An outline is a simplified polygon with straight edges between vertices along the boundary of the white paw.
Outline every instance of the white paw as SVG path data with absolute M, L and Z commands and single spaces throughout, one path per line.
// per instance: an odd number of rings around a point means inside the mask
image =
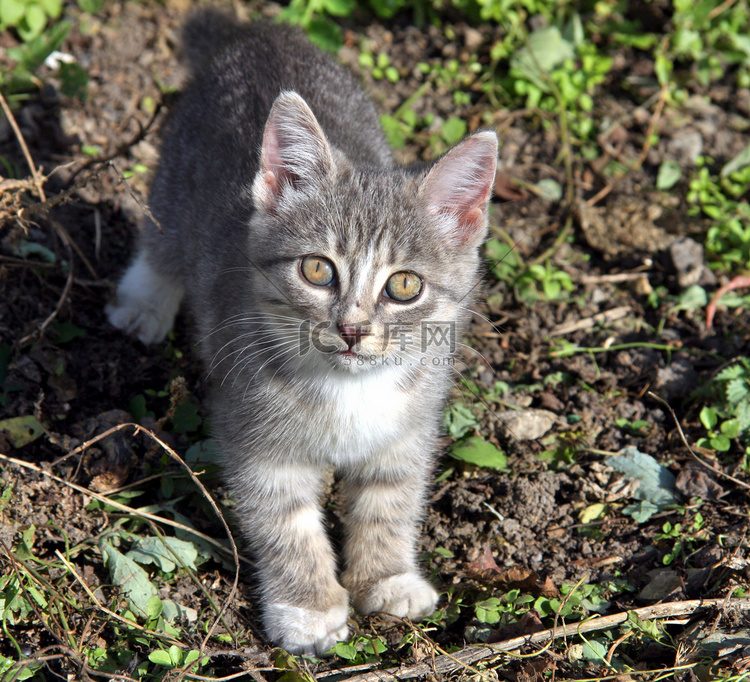
M 111 324 L 146 344 L 152 344 L 162 341 L 172 326 L 184 292 L 180 284 L 155 271 L 148 262 L 145 256 L 142 252 L 136 258 L 126 272 L 118 286 L 116 302 L 107 306 L 105 311 Z
M 117 302 L 106 306 L 105 311 L 110 322 L 113 326 L 138 339 L 146 345 L 161 342 L 173 325 L 174 316 L 167 317 L 159 314 L 159 311 L 149 307 L 149 300 L 126 298 L 119 296 Z
M 280 603 L 275 603 L 268 606 L 264 615 L 265 629 L 270 639 L 291 654 L 320 655 L 328 651 L 339 641 L 348 639 L 349 630 L 347 625 L 348 605 L 340 605 L 323 612 L 303 608 Z
M 416 573 L 403 573 L 386 578 L 368 589 L 356 600 L 357 609 L 364 614 L 377 611 L 384 612 L 399 617 L 407 617 L 415 621 L 421 620 L 432 613 L 435 609 L 438 597 L 437 593 L 429 583 Z

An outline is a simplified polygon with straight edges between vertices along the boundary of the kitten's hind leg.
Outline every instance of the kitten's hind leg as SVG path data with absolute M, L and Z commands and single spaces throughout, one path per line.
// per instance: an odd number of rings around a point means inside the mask
M 106 311 L 110 324 L 137 338 L 146 345 L 162 341 L 173 325 L 175 317 L 184 294 L 184 289 L 181 283 L 174 278 L 158 272 L 149 261 L 146 249 L 141 249 L 119 283 L 115 302 L 108 305 Z
M 386 461 L 376 462 L 345 477 L 345 493 L 348 499 L 348 511 L 346 521 L 346 569 L 342 576 L 342 583 L 349 590 L 356 608 L 363 614 L 379 611 L 419 621 L 433 612 L 437 602 L 437 592 L 421 575 L 416 560 L 417 528 L 422 512 L 426 476 L 430 468 L 426 461 L 421 467 L 414 451 L 401 451 L 390 453 Z

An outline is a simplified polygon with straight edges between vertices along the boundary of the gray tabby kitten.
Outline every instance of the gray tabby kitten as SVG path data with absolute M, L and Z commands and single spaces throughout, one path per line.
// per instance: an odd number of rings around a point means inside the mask
M 108 307 L 110 323 L 147 343 L 160 342 L 169 330 L 184 297 L 194 318 L 202 356 L 212 381 L 213 425 L 223 454 L 226 482 L 237 502 L 237 516 L 257 561 L 265 628 L 270 638 L 290 652 L 321 653 L 346 636 L 349 599 L 361 613 L 380 611 L 417 620 L 433 612 L 438 594 L 421 575 L 416 558 L 417 533 L 438 438 L 441 409 L 449 387 L 454 336 L 461 331 L 480 267 L 478 249 L 486 235 L 488 202 L 496 169 L 497 141 L 494 132 L 474 133 L 428 168 L 395 168 L 373 105 L 352 76 L 293 28 L 262 23 L 243 25 L 216 10 L 203 10 L 185 28 L 186 49 L 193 72 L 164 138 L 161 161 L 151 192 L 150 208 L 159 226 L 146 219 L 135 258 L 118 285 L 116 302 Z M 320 503 L 325 473 L 333 467 L 341 478 L 346 497 L 344 567 L 341 575 L 324 528 Z

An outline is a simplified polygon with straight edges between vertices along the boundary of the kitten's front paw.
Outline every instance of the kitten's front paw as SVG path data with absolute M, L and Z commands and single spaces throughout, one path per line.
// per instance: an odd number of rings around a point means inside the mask
M 106 306 L 105 311 L 110 322 L 113 326 L 136 338 L 146 345 L 157 343 L 163 340 L 171 328 L 174 318 L 170 311 L 159 311 L 149 306 L 149 301 L 119 296 L 117 302 Z
M 105 311 L 111 324 L 117 328 L 137 338 L 144 344 L 153 344 L 163 340 L 172 326 L 185 290 L 180 282 L 159 272 L 151 265 L 146 253 L 141 251 L 125 273 L 118 286 L 116 300 L 113 304 L 107 306 Z
M 364 614 L 376 611 L 381 611 L 399 617 L 407 617 L 415 621 L 421 620 L 432 613 L 435 609 L 438 597 L 437 593 L 429 583 L 416 573 L 404 573 L 389 577 L 361 591 L 354 599 L 357 610 Z
M 292 654 L 319 655 L 328 651 L 339 641 L 347 639 L 349 632 L 347 624 L 348 604 L 335 606 L 324 612 L 312 610 L 280 603 L 275 603 L 268 606 L 265 612 L 265 623 L 266 631 L 270 639 L 287 651 Z

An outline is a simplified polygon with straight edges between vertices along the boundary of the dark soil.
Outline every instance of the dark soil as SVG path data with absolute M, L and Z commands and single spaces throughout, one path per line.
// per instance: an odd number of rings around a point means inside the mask
M 697 94 L 682 107 L 666 107 L 655 125 L 658 136 L 640 169 L 628 174 L 597 202 L 590 201 L 611 180 L 601 172 L 608 158 L 636 160 L 643 151 L 658 86 L 623 90 L 620 83 L 640 66 L 634 53 L 624 53 L 597 99 L 595 117 L 619 122 L 607 141 L 608 157 L 573 167 L 576 195 L 573 206 L 548 201 L 505 181 L 512 177 L 532 184 L 547 177 L 566 184 L 559 131 L 553 120 L 542 126 L 533 112 L 491 111 L 491 121 L 500 131 L 502 168 L 491 224 L 509 235 L 522 259 L 533 260 L 550 247 L 572 214 L 570 237 L 556 247 L 551 261 L 570 275 L 576 288 L 564 301 L 523 303 L 506 284 L 487 277 L 487 297 L 472 325 L 468 341 L 484 360 L 466 359 L 473 388 L 454 397 L 476 407 L 477 433 L 500 446 L 509 457 L 508 471 L 498 472 L 444 460 L 452 471 L 435 484 L 422 541 L 435 583 L 464 599 L 460 614 L 428 629 L 430 637 L 444 649 L 524 634 L 520 626 L 499 632 L 474 619 L 473 601 L 505 594 L 514 583 L 487 565 L 487 547 L 501 569 L 512 566 L 525 570 L 524 594 L 544 595 L 543 585 L 607 584 L 610 614 L 664 601 L 724 597 L 748 585 L 748 477 L 735 450 L 720 460 L 713 451 L 692 449 L 706 462 L 700 465 L 679 434 L 678 421 L 690 444 L 704 434 L 692 394 L 733 357 L 750 354 L 748 310 L 719 308 L 713 330 L 706 331 L 704 310 L 676 310 L 668 297 L 699 281 L 711 292 L 718 284 L 699 256 L 688 275 L 676 271 L 669 249 L 679 237 L 701 240 L 707 224 L 686 215 L 683 184 L 668 194 L 654 190 L 656 168 L 666 158 L 690 165 L 697 144 L 703 154 L 725 162 L 747 145 L 749 94 L 717 84 L 709 104 Z M 0 187 L 0 344 L 10 352 L 0 400 L 0 420 L 33 414 L 47 426 L 45 435 L 20 448 L 0 432 L 0 452 L 88 489 L 110 491 L 162 471 L 178 471 L 148 437 L 125 429 L 80 451 L 77 446 L 121 424 L 138 420 L 181 453 L 207 436 L 203 376 L 182 317 L 168 343 L 149 349 L 108 326 L 103 309 L 125 264 L 147 199 L 148 171 L 122 178 L 138 164 L 154 169 L 160 130 L 186 73 L 178 62 L 177 36 L 188 2 L 112 2 L 97 16 L 82 15 L 62 49 L 74 55 L 91 78 L 86 102 L 59 95 L 51 85 L 15 112 L 33 160 L 49 178 L 44 187 L 52 207 L 41 211 L 26 191 L 23 216 L 15 194 Z M 88 547 L 70 558 L 103 604 L 117 601 L 95 541 L 119 515 L 90 507 L 91 496 L 5 459 L 0 463 L 3 485 L 14 492 L 0 513 L 3 573 L 12 572 L 9 549 L 32 523 L 36 527 L 33 554 L 44 563 L 68 545 Z M 374 54 L 385 52 L 402 77 L 394 84 L 360 73 L 382 113 L 393 113 L 423 82 L 415 63 L 464 58 L 470 48 L 486 56 L 498 29 L 457 24 L 452 42 L 437 28 L 418 29 L 398 20 L 391 25 L 349 25 L 340 58 L 359 73 L 357 58 L 363 39 Z M 607 464 L 608 454 L 630 446 L 652 456 L 677 476 L 680 505 L 638 523 L 621 510 L 633 501 L 633 489 Z M 215 675 L 270 665 L 270 646 L 261 633 L 253 602 L 251 574 L 244 570 L 239 595 L 229 605 L 225 623 L 244 633 L 241 648 L 210 642 Z M 622 644 L 617 655 L 641 670 L 685 664 L 707 655 L 727 670 L 742 671 L 742 647 L 710 655 L 684 620 L 668 628 L 685 646 L 645 645 L 639 637 Z M 604 675 L 607 668 L 550 652 L 537 663 L 495 660 L 492 674 L 507 679 L 533 679 L 555 669 L 563 676 Z M 458 108 L 448 87 L 426 89 L 417 112 L 462 117 L 476 128 L 491 106 L 479 97 Z M 185 483 L 175 508 L 201 531 L 220 538 L 223 531 L 198 492 Z M 54 625 L 33 620 L 11 628 L 27 656 L 55 645 Z M 202 564 L 199 579 L 220 604 L 228 596 L 234 575 L 230 561 Z M 544 410 L 551 428 L 533 438 L 506 423 L 508 411 Z M 177 579 L 162 590 L 199 612 L 208 607 L 207 595 L 188 580 Z M 746 612 L 731 619 L 714 610 L 699 620 L 728 639 L 750 625 Z M 67 624 L 80 646 L 115 642 L 110 629 L 77 621 Z M 170 381 L 183 376 L 188 393 L 177 397 L 204 421 L 186 425 L 170 411 Z M 0 124 L 0 153 L 25 177 L 28 169 L 11 128 Z M 666 522 L 690 529 L 683 553 L 669 566 L 663 562 L 675 542 L 659 538 Z M 382 632 L 395 647 L 409 627 L 372 618 L 358 620 L 362 633 Z M 411 666 L 436 653 L 423 643 L 400 649 L 387 662 Z M 134 506 L 163 503 L 168 492 L 157 482 L 139 484 Z M 560 340 L 596 350 L 633 344 L 624 349 L 555 357 Z M 83 676 L 73 656 L 48 663 L 56 673 Z M 404 162 L 429 157 L 432 152 L 414 142 L 399 152 Z M 567 442 L 574 454 L 567 460 L 541 455 Z M 636 430 L 616 425 L 619 418 L 648 425 Z M 215 476 L 206 482 L 219 500 L 224 496 Z M 665 293 L 654 308 L 647 297 L 661 286 Z M 496 381 L 509 384 L 511 393 L 492 394 Z M 587 518 L 585 511 L 603 504 L 601 517 Z M 100 156 L 85 156 L 81 145 L 98 147 Z M 24 251 L 18 244 L 37 244 L 47 251 Z M 186 636 L 196 649 L 204 632 Z M 266 4 L 259 11 L 272 17 L 278 8 Z M 0 654 L 15 654 L 13 647 L 0 643 Z M 0 46 L 11 47 L 14 37 L 4 34 Z M 317 669 L 346 665 L 336 658 Z M 624 311 L 610 318 L 594 317 L 617 309 Z

